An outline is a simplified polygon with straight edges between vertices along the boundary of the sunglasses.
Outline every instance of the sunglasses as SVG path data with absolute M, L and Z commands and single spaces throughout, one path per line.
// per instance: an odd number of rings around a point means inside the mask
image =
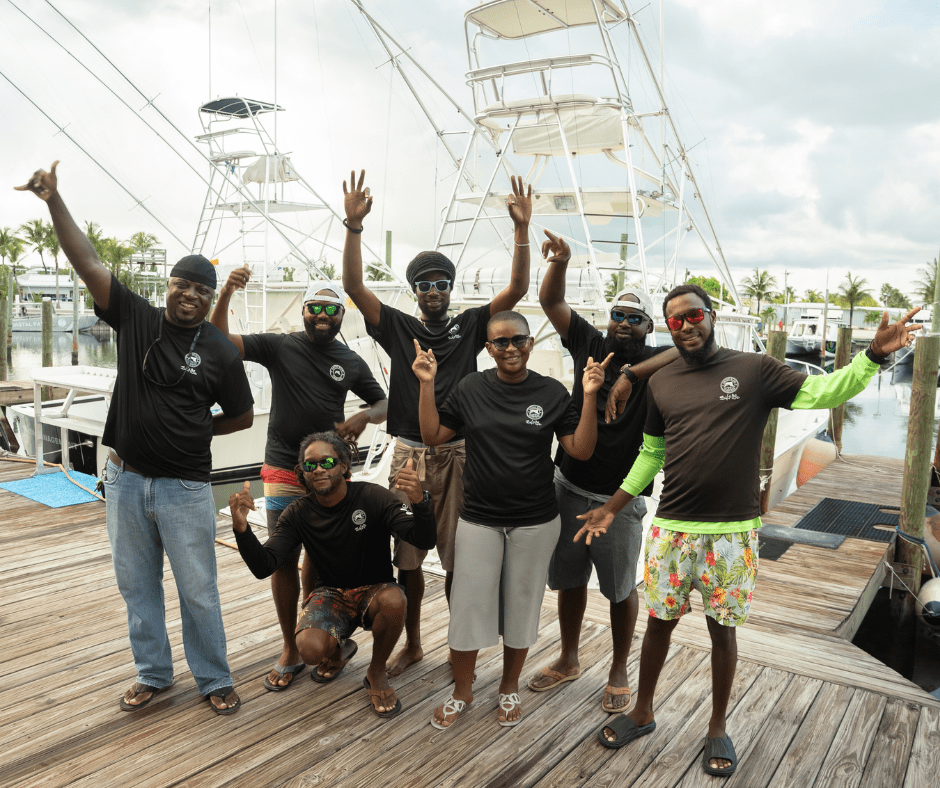
M 705 311 L 701 308 L 689 310 L 685 313 L 667 318 L 666 322 L 669 330 L 676 331 L 682 328 L 683 322 L 687 322 L 692 325 L 702 322 L 705 316 Z
M 507 350 L 511 341 L 513 346 L 520 349 L 526 346 L 529 340 L 529 335 L 521 334 L 511 337 L 513 338 L 499 337 L 486 341 L 499 351 Z
M 437 289 L 440 292 L 448 292 L 451 288 L 451 280 L 443 280 L 429 281 L 416 281 L 415 286 L 420 293 L 428 293 L 433 288 Z
M 304 460 L 301 464 L 301 466 L 305 472 L 312 472 L 316 470 L 318 466 L 323 468 L 325 470 L 332 470 L 339 462 L 337 458 L 328 457 L 318 462 L 314 461 Z
M 324 305 L 320 304 L 308 303 L 306 306 L 308 312 L 312 315 L 318 315 L 325 310 L 326 315 L 330 316 L 334 316 L 338 313 L 340 306 L 336 304 L 332 304 Z
M 636 326 L 641 324 L 647 318 L 643 315 L 632 313 L 628 313 L 618 310 L 613 310 L 611 313 L 611 319 L 615 322 L 619 323 L 625 320 L 627 321 L 629 325 Z

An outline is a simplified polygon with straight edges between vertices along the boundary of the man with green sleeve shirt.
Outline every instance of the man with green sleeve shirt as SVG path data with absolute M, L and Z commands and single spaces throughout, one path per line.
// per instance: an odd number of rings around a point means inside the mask
M 834 407 L 861 392 L 889 353 L 910 345 L 916 326 L 907 325 L 918 308 L 891 325 L 886 311 L 871 346 L 848 366 L 829 376 L 807 376 L 768 356 L 719 348 L 714 339 L 715 314 L 706 291 L 691 284 L 672 289 L 663 302 L 664 315 L 681 358 L 650 378 L 643 448 L 622 486 L 605 505 L 579 517 L 586 523 L 576 537 L 597 538 L 607 530 L 616 513 L 642 491 L 661 468 L 666 472 L 663 493 L 645 545 L 645 592 L 650 619 L 642 646 L 637 702 L 633 710 L 605 727 L 597 734 L 603 745 L 616 749 L 654 730 L 653 698 L 675 624 L 691 607 L 691 588 L 700 590 L 712 645 L 713 710 L 705 743 L 703 766 L 708 773 L 726 777 L 734 772 L 738 761 L 724 724 L 737 660 L 735 627 L 746 621 L 757 573 L 758 555 L 760 446 L 765 423 L 773 408 L 821 409 Z

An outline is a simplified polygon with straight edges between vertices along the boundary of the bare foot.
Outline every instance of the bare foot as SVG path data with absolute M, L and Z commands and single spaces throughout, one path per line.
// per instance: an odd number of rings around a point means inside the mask
M 388 664 L 386 671 L 388 677 L 394 677 L 399 675 L 409 666 L 422 660 L 423 658 L 423 651 L 420 646 L 415 649 L 407 644 Z

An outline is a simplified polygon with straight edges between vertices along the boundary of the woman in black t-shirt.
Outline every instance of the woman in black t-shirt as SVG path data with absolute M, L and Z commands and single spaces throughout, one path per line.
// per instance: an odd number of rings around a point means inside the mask
M 589 459 L 596 443 L 596 398 L 609 357 L 600 364 L 589 359 L 584 371 L 584 408 L 579 415 L 562 383 L 526 369 L 533 343 L 525 317 L 515 312 L 500 312 L 488 322 L 486 346 L 497 367 L 468 375 L 456 386 L 438 412 L 434 397 L 435 360 L 433 351 L 422 351 L 417 341 L 413 370 L 420 383 L 419 414 L 423 442 L 432 447 L 447 441 L 460 429 L 466 437 L 467 458 L 464 473 L 464 503 L 457 529 L 454 578 L 450 600 L 451 614 L 448 638 L 455 679 L 453 694 L 434 713 L 431 725 L 442 730 L 454 722 L 462 709 L 473 700 L 472 685 L 478 649 L 504 641 L 504 668 L 499 690 L 498 724 L 509 727 L 522 721 L 518 682 L 528 650 L 537 638 L 538 619 L 551 555 L 560 529 L 553 484 L 552 442 L 555 435 L 564 449 L 576 459 Z

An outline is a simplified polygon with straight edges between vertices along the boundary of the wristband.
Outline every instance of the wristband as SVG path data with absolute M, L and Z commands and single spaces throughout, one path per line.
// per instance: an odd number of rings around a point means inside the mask
M 871 346 L 871 342 L 865 351 L 866 357 L 872 362 L 876 364 L 880 365 L 884 364 L 887 360 L 887 356 L 878 356 L 873 353 Z
M 521 244 L 517 242 L 514 241 L 515 245 L 519 247 L 527 247 L 531 244 L 527 243 Z
M 346 229 L 355 234 L 361 234 L 365 228 L 361 227 L 356 229 L 349 226 L 345 217 L 342 221 L 343 226 L 347 228 Z
M 630 368 L 629 364 L 623 366 L 620 371 L 620 374 L 626 377 L 630 383 L 634 386 L 638 384 L 640 380 L 636 375 Z

